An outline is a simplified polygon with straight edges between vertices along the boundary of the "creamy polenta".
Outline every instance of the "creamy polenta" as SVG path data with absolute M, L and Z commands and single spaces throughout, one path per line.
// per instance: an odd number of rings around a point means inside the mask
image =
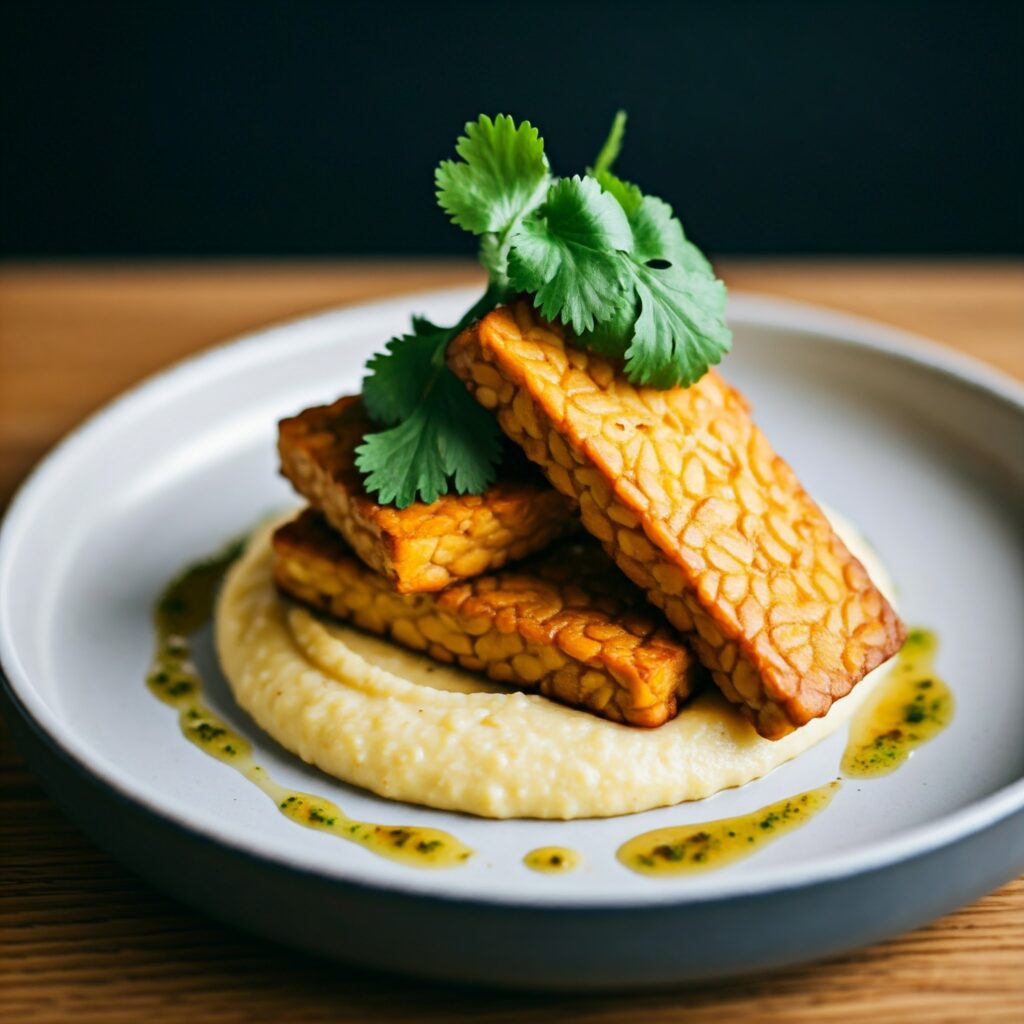
M 822 717 L 776 741 L 765 740 L 715 689 L 699 693 L 671 722 L 652 730 L 624 726 L 555 703 L 543 697 L 510 690 L 320 617 L 279 596 L 271 576 L 270 526 L 258 532 L 226 578 L 216 614 L 216 640 L 221 663 L 238 703 L 280 744 L 323 771 L 388 798 L 489 817 L 579 818 L 613 816 L 702 798 L 758 778 L 825 738 L 846 722 L 888 668 L 881 666 Z M 829 515 L 838 533 L 889 599 L 893 590 L 886 570 L 848 522 Z

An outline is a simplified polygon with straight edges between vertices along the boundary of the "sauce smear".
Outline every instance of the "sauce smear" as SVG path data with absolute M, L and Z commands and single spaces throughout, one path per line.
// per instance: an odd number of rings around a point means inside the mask
M 931 630 L 915 629 L 910 632 L 893 668 L 881 688 L 855 716 L 841 766 L 844 775 L 856 778 L 869 778 L 889 774 L 907 760 L 913 750 L 932 739 L 948 726 L 953 717 L 954 699 L 950 689 L 933 671 L 937 640 Z
M 669 876 L 702 872 L 723 867 L 752 854 L 780 836 L 799 827 L 827 806 L 840 786 L 837 780 L 823 786 L 766 806 L 750 814 L 704 823 L 670 827 L 647 832 L 628 841 L 619 848 L 617 857 L 624 866 L 638 873 L 653 876 Z
M 530 869 L 539 873 L 552 874 L 566 873 L 574 870 L 580 866 L 582 859 L 578 852 L 569 848 L 552 846 L 537 848 L 527 853 L 523 859 L 523 863 Z
M 474 852 L 445 831 L 425 827 L 377 825 L 350 818 L 333 802 L 311 794 L 290 790 L 274 781 L 262 767 L 254 762 L 250 742 L 233 730 L 202 701 L 203 682 L 191 658 L 190 635 L 204 626 L 211 618 L 217 589 L 227 569 L 240 553 L 244 542 L 235 543 L 219 554 L 183 571 L 163 592 L 155 608 L 156 650 L 146 682 L 155 697 L 177 710 L 183 736 L 210 756 L 234 768 L 271 798 L 282 814 L 303 827 L 330 833 L 365 848 L 378 855 L 413 867 L 444 868 L 459 866 Z

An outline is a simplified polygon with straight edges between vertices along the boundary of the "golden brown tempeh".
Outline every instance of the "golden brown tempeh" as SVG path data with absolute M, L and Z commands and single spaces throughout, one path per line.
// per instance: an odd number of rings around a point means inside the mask
M 509 473 L 481 495 L 447 495 L 428 505 L 419 501 L 402 510 L 380 504 L 367 494 L 355 462 L 355 450 L 372 426 L 358 397 L 344 397 L 329 406 L 312 408 L 280 422 L 278 446 L 282 471 L 299 493 L 322 512 L 367 565 L 386 576 L 400 594 L 438 590 L 459 579 L 473 577 L 540 550 L 576 524 L 569 504 L 527 464 L 527 472 Z
M 484 673 L 498 681 L 535 690 L 560 702 L 586 709 L 605 718 L 634 725 L 657 726 L 674 716 L 693 686 L 696 663 L 682 641 L 592 541 L 560 544 L 520 565 L 454 585 L 442 592 L 400 596 L 356 557 L 316 510 L 307 510 L 296 519 L 277 530 L 273 539 L 275 580 L 283 590 L 310 605 L 439 660 Z
M 713 371 L 690 389 L 655 390 L 631 385 L 610 361 L 567 345 L 562 328 L 544 323 L 525 301 L 497 309 L 452 341 L 447 363 L 561 492 L 578 502 L 583 523 L 617 563 L 682 632 L 726 696 L 746 710 L 763 736 L 776 739 L 826 711 L 867 673 L 898 650 L 906 634 L 902 622 L 749 416 L 745 399 Z

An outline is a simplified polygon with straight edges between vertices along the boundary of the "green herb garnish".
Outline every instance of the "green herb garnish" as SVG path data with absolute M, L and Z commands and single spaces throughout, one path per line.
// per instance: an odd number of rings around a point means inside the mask
M 688 239 L 669 205 L 612 173 L 625 130 L 625 115 L 620 111 L 594 164 L 581 176 L 553 178 L 538 130 L 504 115 L 470 122 L 456 145 L 457 160 L 442 161 L 435 174 L 438 202 L 455 224 L 480 238 L 479 258 L 490 279 L 484 295 L 456 324 L 446 328 L 415 317 L 410 333 L 394 339 L 368 362 L 362 392 L 369 415 L 385 429 L 368 435 L 356 455 L 370 493 L 403 509 L 418 498 L 428 503 L 449 492 L 480 493 L 494 480 L 501 455 L 500 433 L 495 417 L 480 407 L 444 364 L 444 349 L 457 333 L 501 303 L 521 293 L 529 294 L 542 314 L 571 328 L 578 344 L 624 361 L 624 372 L 633 383 L 660 388 L 696 383 L 728 350 L 732 337 L 724 321 L 725 289 L 700 251 Z

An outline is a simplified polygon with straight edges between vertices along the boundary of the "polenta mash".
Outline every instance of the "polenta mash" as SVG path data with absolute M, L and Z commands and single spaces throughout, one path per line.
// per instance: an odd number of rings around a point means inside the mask
M 759 778 L 831 734 L 846 722 L 888 667 L 877 669 L 826 714 L 776 742 L 765 739 L 711 686 L 690 700 L 675 719 L 653 730 L 626 727 L 555 703 L 541 696 L 512 691 L 315 615 L 283 598 L 272 582 L 269 526 L 256 534 L 226 579 L 216 613 L 216 640 L 221 662 L 238 703 L 280 744 L 323 771 L 388 798 L 494 818 L 527 817 L 565 819 L 619 815 L 701 798 Z M 841 537 L 887 596 L 893 589 L 883 565 L 849 524 L 834 514 L 829 516 Z

